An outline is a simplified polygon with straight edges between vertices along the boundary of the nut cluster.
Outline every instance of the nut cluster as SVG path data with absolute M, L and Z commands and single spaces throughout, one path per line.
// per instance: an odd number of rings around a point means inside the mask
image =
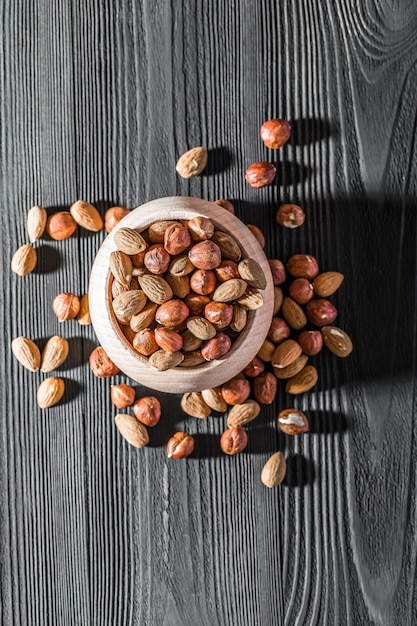
M 178 366 L 193 367 L 224 357 L 246 325 L 249 311 L 259 308 L 263 303 L 262 291 L 267 286 L 263 270 L 254 259 L 242 258 L 242 251 L 236 240 L 229 234 L 216 229 L 210 220 L 200 215 L 186 221 L 166 220 L 155 222 L 144 231 L 128 228 L 119 228 L 114 238 L 117 248 L 110 256 L 112 309 L 122 332 L 141 357 L 147 359 L 152 368 L 162 371 Z
M 155 426 L 159 422 L 161 415 L 161 406 L 159 400 L 153 396 L 144 396 L 137 399 L 135 390 L 131 385 L 120 383 L 111 386 L 111 399 L 114 405 L 120 409 L 132 408 L 133 416 L 127 413 L 119 413 L 115 418 L 115 424 L 122 436 L 132 445 L 140 449 L 149 443 L 149 436 L 147 428 Z

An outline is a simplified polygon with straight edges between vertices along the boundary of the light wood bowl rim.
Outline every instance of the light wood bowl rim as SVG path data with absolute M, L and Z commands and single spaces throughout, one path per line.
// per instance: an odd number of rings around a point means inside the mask
M 91 320 L 97 338 L 101 345 L 120 370 L 132 379 L 152 389 L 169 393 L 181 393 L 219 386 L 240 372 L 258 352 L 269 330 L 273 312 L 274 290 L 271 272 L 268 261 L 261 247 L 246 225 L 230 212 L 216 204 L 201 199 L 183 196 L 173 196 L 150 201 L 132 210 L 114 227 L 98 250 L 91 272 L 88 290 Z M 192 368 L 176 368 L 162 372 L 151 369 L 147 361 L 137 353 L 122 333 L 111 307 L 109 257 L 111 252 L 117 249 L 114 240 L 115 233 L 122 227 L 136 228 L 143 230 L 155 221 L 174 219 L 180 220 L 190 219 L 199 214 L 212 220 L 217 230 L 228 232 L 238 240 L 244 257 L 249 256 L 257 260 L 264 272 L 267 279 L 267 288 L 261 291 L 264 298 L 263 307 L 249 313 L 247 325 L 240 335 L 234 342 L 230 351 L 223 358 Z

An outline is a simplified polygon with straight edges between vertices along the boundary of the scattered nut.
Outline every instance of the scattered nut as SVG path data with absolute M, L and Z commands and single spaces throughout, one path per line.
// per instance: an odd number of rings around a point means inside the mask
M 283 453 L 279 451 L 272 455 L 265 464 L 261 473 L 261 480 L 264 485 L 270 488 L 277 486 L 282 483 L 285 477 L 286 473 L 286 461 Z
M 251 187 L 256 188 L 261 188 L 270 185 L 274 181 L 276 174 L 276 168 L 274 164 L 267 162 L 256 162 L 249 166 L 246 171 L 245 176 L 246 181 Z
M 111 360 L 103 348 L 100 346 L 94 349 L 91 353 L 89 359 L 89 364 L 92 371 L 97 377 L 104 378 L 110 377 L 118 373 L 119 369 Z
M 261 125 L 260 134 L 262 140 L 268 148 L 275 149 L 281 148 L 290 139 L 291 130 L 289 122 L 283 119 L 276 118 L 268 120 Z
M 37 255 L 36 251 L 31 244 L 24 244 L 15 252 L 12 258 L 11 263 L 11 267 L 12 271 L 20 276 L 26 275 L 32 272 L 36 266 L 37 260 Z
M 241 452 L 246 446 L 248 441 L 246 430 L 241 426 L 234 426 L 227 429 L 222 435 L 220 441 L 220 446 L 223 452 L 229 455 L 234 455 Z
M 136 418 L 147 427 L 153 427 L 159 422 L 161 415 L 161 406 L 159 400 L 153 396 L 145 396 L 140 398 L 133 404 L 132 409 Z
M 166 447 L 167 456 L 170 458 L 178 459 L 187 457 L 191 455 L 194 449 L 194 438 L 186 433 L 184 432 L 176 432 L 169 440 Z
M 203 171 L 206 166 L 208 158 L 208 153 L 206 149 L 200 146 L 200 147 L 193 148 L 182 155 L 177 162 L 176 167 L 177 173 L 183 178 L 190 178 L 198 175 Z
M 306 416 L 303 412 L 295 408 L 292 408 L 281 411 L 278 416 L 278 425 L 280 430 L 285 433 L 289 435 L 298 435 L 302 433 L 308 432 L 309 428 L 308 420 Z
M 80 310 L 80 302 L 79 298 L 75 295 L 68 292 L 64 292 L 57 295 L 54 299 L 52 305 L 53 310 L 57 318 L 61 322 L 76 318 Z

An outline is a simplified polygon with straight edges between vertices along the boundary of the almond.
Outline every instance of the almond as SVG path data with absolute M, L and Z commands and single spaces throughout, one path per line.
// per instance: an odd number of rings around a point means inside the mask
M 110 253 L 109 259 L 109 263 L 110 269 L 113 275 L 117 281 L 124 285 L 128 286 L 132 278 L 132 271 L 133 269 L 132 262 L 129 256 L 124 253 L 117 250 Z
M 167 272 L 165 276 L 167 282 L 171 288 L 173 293 L 176 298 L 185 298 L 189 294 L 191 290 L 190 283 L 190 278 L 188 275 L 180 276 L 168 273 Z
M 202 317 L 198 316 L 192 316 L 187 321 L 187 329 L 196 337 L 204 341 L 208 340 L 216 336 L 216 329 L 209 321 Z
M 157 304 L 152 302 L 148 302 L 141 311 L 133 315 L 130 319 L 130 326 L 133 331 L 138 332 L 147 328 L 151 326 L 152 323 L 155 319 L 155 315 L 157 308 Z
M 116 245 L 118 249 L 128 255 L 133 255 L 138 254 L 144 251 L 148 246 L 146 242 L 138 231 L 134 229 L 130 228 L 121 228 L 115 232 L 114 236 L 114 240 Z
M 291 435 L 296 435 L 304 433 L 309 431 L 309 425 L 308 420 L 305 414 L 301 411 L 294 408 L 292 408 L 281 411 L 278 416 L 278 426 L 280 430 L 286 434 Z
M 187 275 L 194 271 L 195 267 L 189 258 L 187 253 L 176 257 L 171 261 L 168 271 L 171 275 L 182 276 Z
M 32 245 L 28 244 L 24 244 L 15 252 L 12 258 L 11 263 L 11 267 L 12 271 L 21 276 L 27 275 L 33 271 L 36 265 L 37 261 L 37 254 L 35 250 Z
M 263 305 L 264 300 L 262 294 L 258 291 L 252 287 L 248 287 L 245 293 L 238 299 L 238 303 L 242 306 L 248 310 L 255 310 L 259 308 Z
M 151 368 L 160 371 L 165 371 L 173 368 L 179 365 L 183 361 L 184 357 L 183 353 L 177 352 L 166 352 L 163 350 L 156 350 L 149 358 L 149 364 Z
M 231 279 L 224 282 L 219 285 L 214 292 L 212 298 L 216 302 L 229 302 L 237 300 L 244 294 L 247 288 L 247 284 L 244 280 L 235 278 L 237 279 Z
M 77 320 L 80 325 L 91 325 L 91 318 L 90 314 L 89 305 L 88 292 L 81 297 L 80 302 L 80 309 L 77 316 Z
M 307 318 L 303 310 L 299 304 L 289 297 L 285 297 L 282 304 L 282 314 L 285 319 L 291 328 L 298 330 L 304 327 L 307 323 Z
M 247 321 L 247 310 L 238 303 L 233 303 L 233 317 L 230 323 L 230 327 L 233 331 L 237 332 L 241 332 L 245 328 Z
M 173 220 L 161 220 L 152 223 L 148 229 L 148 233 L 149 239 L 152 244 L 160 243 L 164 242 L 165 231 L 172 225 L 180 225 L 180 222 Z
M 222 259 L 231 260 L 238 262 L 241 257 L 241 250 L 239 245 L 235 239 L 230 235 L 221 231 L 215 231 L 211 239 L 220 249 L 221 253 Z
M 173 298 L 173 292 L 169 284 L 163 277 L 153 274 L 144 274 L 138 277 L 139 284 L 144 292 L 151 302 L 158 304 L 162 304 Z
M 257 354 L 257 356 L 261 361 L 266 362 L 271 362 L 271 360 L 276 349 L 276 346 L 270 341 L 266 339 L 263 343 L 260 349 Z
M 284 480 L 286 473 L 286 461 L 283 453 L 279 451 L 272 455 L 265 464 L 262 470 L 261 475 L 261 480 L 264 485 L 270 488 L 277 486 Z
M 307 365 L 297 374 L 289 379 L 286 384 L 285 391 L 290 394 L 298 394 L 303 393 L 310 390 L 317 382 L 318 378 L 318 374 L 316 368 L 310 365 Z
M 206 149 L 200 146 L 191 149 L 183 154 L 178 160 L 176 164 L 176 172 L 183 178 L 190 178 L 198 175 L 203 171 L 206 166 L 208 158 L 208 153 Z
M 324 326 L 321 330 L 324 342 L 327 348 L 334 354 L 339 357 L 344 358 L 348 356 L 352 352 L 353 348 L 352 341 L 346 332 L 339 328 L 334 326 Z
M 46 226 L 47 218 L 47 212 L 43 207 L 36 205 L 31 208 L 28 213 L 27 218 L 27 230 L 30 241 L 33 242 L 41 238 L 44 232 Z
M 185 353 L 184 358 L 179 365 L 181 367 L 196 367 L 206 362 L 199 349 L 194 351 L 190 351 Z
M 60 378 L 51 377 L 44 380 L 39 386 L 37 392 L 37 400 L 39 407 L 43 409 L 52 407 L 59 402 L 63 395 L 65 390 L 65 385 L 64 380 Z
M 146 427 L 133 416 L 126 414 L 118 414 L 115 418 L 115 424 L 120 433 L 126 440 L 130 444 L 138 448 L 141 448 L 147 445 L 149 441 L 149 436 Z
M 344 279 L 344 275 L 338 272 L 330 271 L 318 275 L 313 281 L 313 288 L 316 295 L 325 298 L 335 293 L 342 283 Z
M 183 343 L 183 352 L 189 352 L 194 351 L 199 349 L 201 345 L 203 340 L 195 336 L 191 331 L 187 329 L 182 333 Z
M 295 376 L 298 372 L 302 370 L 307 363 L 308 359 L 307 355 L 301 354 L 298 358 L 289 365 L 283 368 L 277 368 L 275 367 L 273 371 L 275 375 L 278 379 L 287 379 Z
M 247 258 L 239 262 L 238 269 L 239 273 L 242 279 L 251 287 L 259 289 L 265 289 L 267 284 L 266 278 L 264 273 L 261 267 L 255 259 Z
M 206 389 L 201 391 L 202 398 L 209 407 L 215 411 L 220 412 L 227 412 L 227 404 L 224 399 L 222 395 L 220 386 L 214 388 Z
M 41 361 L 41 355 L 38 347 L 31 339 L 21 336 L 14 339 L 11 344 L 12 351 L 17 360 L 27 369 L 33 372 L 39 370 Z
M 260 404 L 254 400 L 247 400 L 246 402 L 239 404 L 234 405 L 231 409 L 228 416 L 227 422 L 227 426 L 230 428 L 236 426 L 242 426 L 250 422 L 256 418 L 259 414 L 261 410 Z
M 181 401 L 181 407 L 184 412 L 194 417 L 199 418 L 206 418 L 211 413 L 211 409 L 204 400 L 200 392 L 192 392 L 183 394 Z
M 69 349 L 69 345 L 67 340 L 59 336 L 52 336 L 47 342 L 42 352 L 41 365 L 40 369 L 44 372 L 50 372 L 56 369 L 62 365 L 68 356 Z
M 300 344 L 294 340 L 288 339 L 277 346 L 272 356 L 271 362 L 274 368 L 285 368 L 295 361 L 301 355 L 302 351 Z
M 139 313 L 144 307 L 147 301 L 144 291 L 140 290 L 132 290 L 119 294 L 112 302 L 112 307 L 116 317 L 122 319 L 129 318 L 133 315 Z
M 79 200 L 70 207 L 70 213 L 77 224 L 90 231 L 97 232 L 103 228 L 103 220 L 95 207 L 91 204 L 82 200 Z

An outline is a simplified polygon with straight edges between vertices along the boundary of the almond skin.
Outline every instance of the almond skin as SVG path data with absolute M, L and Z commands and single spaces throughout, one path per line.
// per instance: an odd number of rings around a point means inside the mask
M 258 289 L 265 289 L 267 285 L 266 278 L 264 273 L 262 269 L 256 260 L 249 258 L 247 258 L 239 262 L 238 271 L 242 279 L 251 287 Z
M 78 297 L 74 294 L 67 292 L 62 292 L 55 297 L 53 301 L 52 306 L 54 312 L 59 321 L 62 322 L 72 319 L 76 318 L 80 310 L 81 303 Z
M 65 382 L 60 378 L 51 377 L 42 381 L 37 390 L 37 400 L 39 407 L 43 409 L 52 407 L 58 403 L 62 397 L 65 391 Z
M 31 339 L 21 336 L 14 339 L 11 344 L 12 351 L 17 360 L 28 370 L 34 372 L 39 370 L 41 361 L 41 355 L 38 347 Z
M 134 417 L 126 414 L 118 414 L 115 418 L 115 424 L 120 433 L 126 440 L 130 444 L 138 448 L 141 448 L 147 445 L 149 441 L 149 436 L 146 427 Z
M 274 368 L 284 368 L 288 366 L 296 360 L 301 355 L 302 351 L 300 344 L 294 340 L 288 339 L 282 343 L 277 346 L 272 356 L 271 362 Z
M 203 398 L 202 394 L 199 392 L 184 393 L 181 400 L 181 407 L 184 412 L 191 416 L 198 418 L 205 418 L 209 416 L 212 411 Z
M 307 365 L 297 374 L 289 379 L 288 380 L 285 387 L 286 393 L 293 394 L 298 394 L 303 393 L 310 390 L 317 382 L 318 378 L 317 369 L 313 366 Z
M 184 355 L 180 352 L 167 352 L 163 350 L 157 350 L 150 356 L 149 360 L 149 364 L 151 368 L 159 371 L 165 371 L 173 368 L 179 365 L 184 359 Z
M 302 353 L 297 359 L 287 366 L 283 368 L 274 368 L 273 371 L 277 379 L 288 379 L 296 375 L 300 371 L 304 368 L 308 361 L 308 356 Z
M 70 213 L 77 224 L 90 231 L 97 232 L 103 228 L 103 220 L 95 207 L 91 204 L 83 200 L 79 200 L 70 207 Z
M 171 287 L 167 281 L 161 276 L 150 274 L 144 274 L 138 278 L 141 288 L 151 302 L 158 304 L 162 304 L 173 298 L 173 292 Z
M 12 258 L 11 263 L 11 268 L 13 272 L 20 276 L 26 275 L 32 272 L 36 266 L 37 260 L 37 254 L 35 250 L 32 245 L 28 244 L 24 244 L 15 252 Z
M 279 451 L 272 455 L 265 464 L 262 470 L 261 476 L 261 480 L 264 485 L 270 488 L 277 486 L 284 480 L 286 473 L 286 461 L 283 453 Z
M 214 388 L 206 389 L 201 391 L 202 398 L 209 407 L 215 411 L 220 412 L 226 412 L 228 407 L 222 395 L 220 386 Z
M 146 242 L 138 231 L 134 229 L 130 228 L 119 228 L 114 235 L 114 240 L 116 245 L 118 249 L 128 255 L 135 255 L 140 253 L 144 251 L 148 246 Z
M 285 319 L 290 327 L 296 330 L 302 329 L 307 323 L 307 318 L 303 310 L 299 304 L 289 297 L 285 297 L 282 304 L 282 314 Z
M 220 284 L 214 292 L 212 297 L 214 302 L 231 302 L 239 299 L 245 292 L 247 288 L 247 284 L 244 280 L 236 278 L 237 279 L 231 279 Z
M 261 409 L 260 405 L 254 400 L 250 399 L 243 403 L 242 404 L 234 405 L 229 412 L 227 422 L 227 426 L 230 428 L 237 426 L 242 426 L 250 422 L 256 418 L 260 413 Z
M 128 286 L 132 278 L 132 273 L 133 267 L 132 262 L 129 256 L 122 252 L 117 250 L 110 253 L 109 259 L 109 263 L 110 269 L 115 279 L 124 286 Z
M 343 273 L 335 272 L 326 272 L 318 275 L 313 281 L 313 288 L 316 295 L 325 298 L 335 293 L 342 283 L 344 279 Z
M 33 242 L 41 238 L 44 232 L 46 226 L 47 218 L 47 212 L 42 206 L 36 205 L 31 208 L 28 213 L 27 218 L 27 230 L 30 241 Z
M 61 366 L 67 358 L 69 350 L 69 345 L 67 340 L 59 336 L 52 336 L 47 342 L 42 353 L 41 364 L 41 371 L 46 372 L 50 372 Z
M 201 146 L 193 148 L 183 154 L 177 161 L 176 168 L 177 173 L 183 178 L 190 178 L 198 175 L 203 171 L 206 166 L 208 158 L 208 153 L 206 149 Z
M 324 326 L 321 330 L 324 342 L 327 348 L 334 354 L 339 357 L 344 358 L 348 356 L 352 352 L 353 348 L 352 341 L 346 332 L 339 328 L 334 326 Z

